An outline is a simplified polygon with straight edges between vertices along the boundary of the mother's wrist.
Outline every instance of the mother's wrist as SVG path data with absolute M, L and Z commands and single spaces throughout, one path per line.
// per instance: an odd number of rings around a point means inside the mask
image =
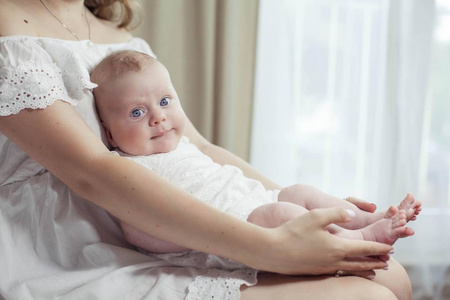
M 250 230 L 245 229 L 240 233 L 242 233 L 237 242 L 241 245 L 230 245 L 231 257 L 228 258 L 237 260 L 247 266 L 259 270 L 267 270 L 266 266 L 267 260 L 270 260 L 270 250 L 273 245 L 273 234 L 270 229 L 261 227 L 250 223 L 246 224 L 250 226 Z
M 276 271 L 276 265 L 279 260 L 277 256 L 280 252 L 279 248 L 281 243 L 279 234 L 276 229 L 267 228 L 259 227 L 258 230 L 254 236 L 250 238 L 248 245 L 246 261 L 243 263 L 248 266 L 259 270 L 272 272 Z

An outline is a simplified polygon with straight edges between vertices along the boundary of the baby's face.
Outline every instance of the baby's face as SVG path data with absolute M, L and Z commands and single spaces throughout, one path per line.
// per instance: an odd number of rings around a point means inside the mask
M 133 155 L 147 155 L 168 152 L 176 148 L 185 131 L 186 123 L 186 117 L 166 69 L 162 64 L 156 61 L 154 65 L 147 66 L 139 72 L 128 72 L 121 78 L 104 85 L 102 89 L 96 93 L 96 97 L 100 102 L 100 114 L 106 130 L 109 142 L 115 147 L 126 153 Z

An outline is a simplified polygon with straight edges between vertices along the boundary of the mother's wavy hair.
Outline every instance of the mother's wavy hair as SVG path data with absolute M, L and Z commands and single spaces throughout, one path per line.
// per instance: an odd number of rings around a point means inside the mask
M 139 4 L 139 0 L 85 0 L 84 2 L 86 7 L 95 15 L 99 18 L 110 21 L 116 22 L 120 28 L 125 28 L 129 30 L 135 28 L 139 23 L 139 19 L 136 23 L 136 15 Z

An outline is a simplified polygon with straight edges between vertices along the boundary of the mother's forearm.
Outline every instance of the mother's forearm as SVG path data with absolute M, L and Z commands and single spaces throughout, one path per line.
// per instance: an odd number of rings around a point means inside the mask
M 127 159 L 108 154 L 98 158 L 86 179 L 91 185 L 91 187 L 81 184 L 82 189 L 76 191 L 84 197 L 104 208 L 123 221 L 155 237 L 186 247 L 230 258 L 251 265 L 251 258 L 255 253 L 256 244 L 262 244 L 265 237 L 265 229 L 241 221 L 203 203 L 188 193 L 139 165 Z

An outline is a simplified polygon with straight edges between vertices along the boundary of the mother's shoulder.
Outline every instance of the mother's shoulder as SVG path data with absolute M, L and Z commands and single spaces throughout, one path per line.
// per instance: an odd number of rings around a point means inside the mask
M 42 9 L 40 1 L 14 0 L 0 0 L 0 36 L 7 36 L 18 35 L 27 36 L 46 37 L 62 39 L 70 39 L 71 37 L 62 26 L 57 31 L 54 27 L 55 21 L 49 16 L 47 11 Z M 132 36 L 126 29 L 118 28 L 116 23 L 96 18 L 92 13 L 88 12 L 87 16 L 91 40 L 97 43 L 103 43 L 107 44 L 114 43 L 122 43 L 130 40 Z
M 25 1 L 0 0 L 0 36 L 21 35 L 28 35 L 35 36 L 39 34 L 36 30 L 36 19 L 33 15 L 33 11 L 32 7 L 28 7 L 22 3 Z

